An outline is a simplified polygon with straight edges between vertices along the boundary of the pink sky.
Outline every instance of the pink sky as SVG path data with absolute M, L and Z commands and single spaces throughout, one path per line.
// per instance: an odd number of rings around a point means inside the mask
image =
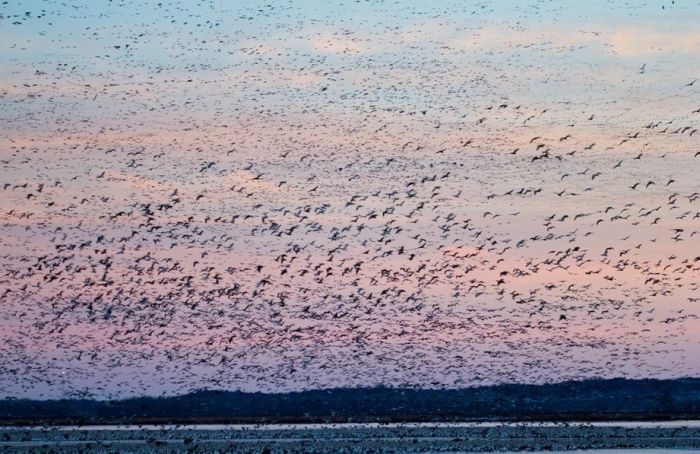
M 700 187 L 698 183 L 700 110 L 698 7 L 690 5 L 561 2 L 558 6 L 508 2 L 480 5 L 461 2 L 343 5 L 292 3 L 269 6 L 148 6 L 88 3 L 73 6 L 11 1 L 1 7 L 0 32 L 0 184 L 0 396 L 47 397 L 83 393 L 100 397 L 183 392 L 201 387 L 272 391 L 341 386 L 462 386 L 508 382 L 540 382 L 597 377 L 697 377 L 700 339 Z

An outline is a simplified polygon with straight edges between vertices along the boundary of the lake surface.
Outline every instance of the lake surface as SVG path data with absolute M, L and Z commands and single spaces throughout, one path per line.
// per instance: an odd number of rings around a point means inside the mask
M 567 424 L 546 423 L 470 423 L 350 424 L 200 425 L 110 425 L 96 426 L 8 427 L 0 428 L 0 448 L 16 451 L 49 450 L 53 452 L 70 452 L 82 449 L 99 452 L 158 452 L 162 451 L 271 452 L 335 452 L 348 449 L 359 453 L 380 451 L 429 453 L 437 452 L 583 452 L 593 449 L 597 452 L 662 452 L 672 450 L 700 452 L 700 421 L 571 423 Z

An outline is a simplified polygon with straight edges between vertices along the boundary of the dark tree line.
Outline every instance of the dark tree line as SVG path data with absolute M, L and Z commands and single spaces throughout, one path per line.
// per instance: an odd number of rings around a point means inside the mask
M 204 390 L 174 397 L 144 397 L 110 401 L 75 399 L 45 401 L 12 399 L 0 400 L 0 422 L 8 424 L 35 423 L 87 423 L 242 422 L 423 421 L 478 420 L 627 420 L 700 418 L 700 377 L 671 380 L 629 380 L 623 379 L 576 381 L 542 385 L 515 384 L 451 390 L 384 388 L 331 389 L 279 394 L 252 393 Z

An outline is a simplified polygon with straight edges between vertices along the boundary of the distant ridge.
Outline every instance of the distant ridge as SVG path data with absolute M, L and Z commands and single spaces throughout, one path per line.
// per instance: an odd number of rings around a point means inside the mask
M 83 400 L 46 400 L 0 399 L 0 424 L 10 425 L 23 424 L 212 423 L 332 422 L 461 421 L 504 421 L 551 420 L 556 421 L 700 419 L 700 377 L 668 380 L 645 379 L 641 380 L 616 379 L 576 381 L 539 385 L 514 384 L 447 390 L 396 388 L 364 388 L 317 390 L 276 394 L 205 390 L 174 397 L 144 397 L 113 401 Z

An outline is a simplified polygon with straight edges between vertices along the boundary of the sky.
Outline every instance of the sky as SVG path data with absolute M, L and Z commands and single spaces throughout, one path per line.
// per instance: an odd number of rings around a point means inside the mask
M 203 388 L 274 392 L 349 386 L 465 387 L 500 383 L 539 383 L 599 377 L 666 378 L 700 375 L 700 134 L 700 1 L 544 1 L 424 2 L 192 1 L 6 1 L 0 8 L 0 397 L 120 397 L 182 393 Z

